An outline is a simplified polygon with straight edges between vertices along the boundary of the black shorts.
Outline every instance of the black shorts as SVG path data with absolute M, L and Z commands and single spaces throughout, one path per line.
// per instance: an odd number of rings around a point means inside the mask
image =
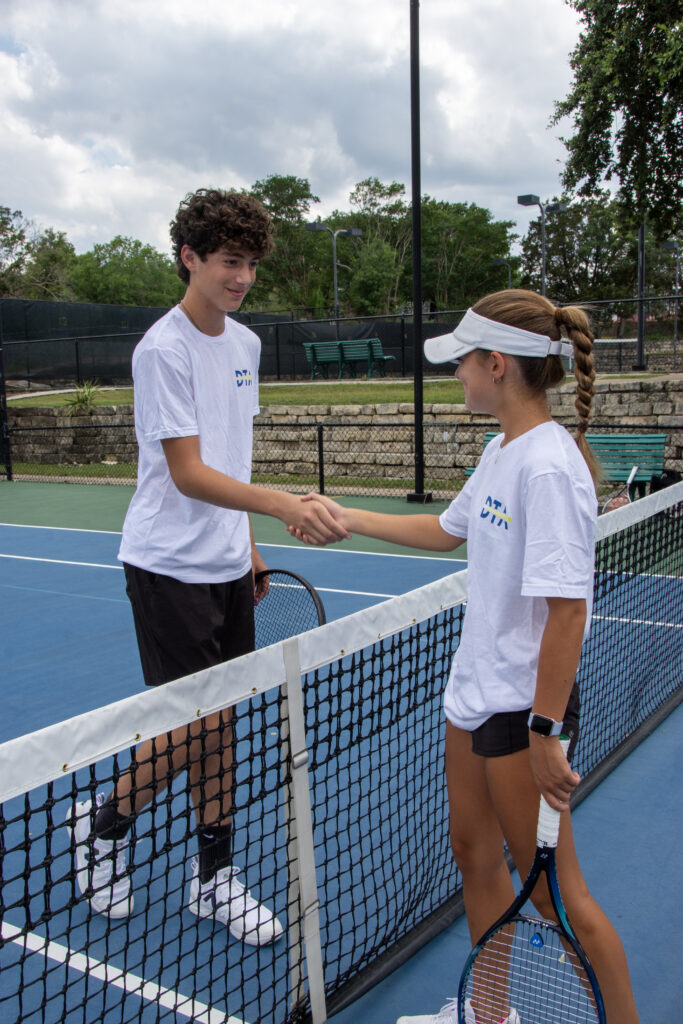
M 519 711 L 494 714 L 479 727 L 472 732 L 472 752 L 484 757 L 496 757 L 508 755 L 527 748 L 529 744 L 528 718 L 531 708 Z M 563 733 L 570 738 L 568 756 L 570 759 L 578 740 L 578 732 L 580 703 L 578 683 L 574 683 L 565 712 Z
M 128 564 L 124 564 L 128 595 L 131 603 L 144 680 L 147 685 L 156 686 L 237 657 L 254 649 L 254 590 L 251 570 L 239 580 L 223 583 L 186 583 L 164 575 L 150 572 Z

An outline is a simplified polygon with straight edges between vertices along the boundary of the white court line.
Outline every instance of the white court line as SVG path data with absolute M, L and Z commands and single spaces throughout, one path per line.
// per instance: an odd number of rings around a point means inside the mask
M 64 560 L 42 557 L 28 556 L 0 553 L 0 558 L 4 558 L 62 565 L 68 565 L 80 567 L 111 569 L 123 571 L 123 566 L 120 564 L 106 564 Z M 397 596 L 396 594 L 380 593 L 320 587 L 315 588 L 321 593 L 332 593 L 383 598 L 391 598 Z
M 31 525 L 27 524 L 5 523 L 0 523 L 0 527 L 7 527 L 21 529 L 47 530 L 69 532 L 80 532 L 110 535 L 121 536 L 121 531 L 110 531 L 81 528 L 74 528 L 51 526 Z
M 21 930 L 7 922 L 3 922 L 1 935 L 5 941 L 11 941 L 35 953 L 42 954 L 46 957 L 107 984 L 112 985 L 140 998 L 172 1010 L 198 1024 L 246 1024 L 242 1020 L 233 1016 L 226 1017 L 224 1012 L 212 1008 L 194 999 L 160 986 L 153 982 L 147 982 L 141 977 L 99 961 L 87 954 L 73 952 L 67 947 L 32 932 L 23 934 Z
M 0 553 L 0 558 L 4 558 L 64 565 L 110 569 L 114 569 L 123 571 L 123 566 L 119 564 L 114 565 L 110 564 L 93 563 L 40 557 Z

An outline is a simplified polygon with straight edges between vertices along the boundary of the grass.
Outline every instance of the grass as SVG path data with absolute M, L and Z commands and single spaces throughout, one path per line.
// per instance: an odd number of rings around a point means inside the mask
M 316 381 L 308 383 L 278 384 L 260 382 L 259 395 L 261 406 L 280 405 L 368 405 L 392 403 L 412 403 L 414 399 L 413 384 L 410 380 L 381 379 L 371 380 Z M 462 385 L 453 378 L 423 381 L 423 403 L 462 404 L 464 400 Z M 48 394 L 12 399 L 9 407 L 58 407 L 69 406 L 70 394 Z M 92 395 L 93 406 L 131 405 L 133 401 L 133 388 L 120 388 L 107 390 L 103 388 Z M 646 379 L 662 376 L 656 373 L 608 375 L 610 380 Z
M 261 406 L 276 405 L 333 405 L 398 403 L 413 402 L 413 381 L 383 379 L 367 381 L 359 380 L 284 384 L 261 383 L 259 387 L 259 398 Z M 463 403 L 462 386 L 453 379 L 424 382 L 424 403 Z M 11 399 L 9 407 L 63 407 L 69 404 L 70 394 L 49 393 L 30 397 Z M 107 390 L 103 388 L 93 395 L 93 406 L 133 404 L 133 388 L 122 388 Z

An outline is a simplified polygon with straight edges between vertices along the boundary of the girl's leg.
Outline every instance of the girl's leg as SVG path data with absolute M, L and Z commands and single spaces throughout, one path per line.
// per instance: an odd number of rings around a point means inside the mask
M 562 816 L 557 853 L 558 880 L 569 919 L 596 973 L 604 1000 L 608 1024 L 637 1024 L 638 1020 L 625 953 L 617 933 L 591 894 L 580 869 L 575 849 L 570 814 L 566 811 Z M 530 769 L 528 749 L 503 757 L 486 759 L 486 778 L 491 800 L 516 865 L 522 878 L 526 877 L 535 853 L 539 794 Z M 538 910 L 543 916 L 554 919 L 547 886 L 543 883 L 537 887 L 533 899 Z
M 504 838 L 488 789 L 484 758 L 472 753 L 471 734 L 446 723 L 446 767 L 450 820 L 450 841 L 454 857 L 462 876 L 464 901 L 472 943 L 476 942 L 491 924 L 495 922 L 512 901 L 514 893 L 510 875 L 504 856 Z

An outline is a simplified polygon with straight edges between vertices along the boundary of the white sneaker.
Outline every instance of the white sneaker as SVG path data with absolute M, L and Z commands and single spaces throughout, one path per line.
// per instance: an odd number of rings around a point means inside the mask
M 93 833 L 93 803 L 88 800 L 74 805 L 67 815 L 67 822 L 71 830 L 76 861 L 78 886 L 82 894 L 88 894 L 90 906 L 96 911 L 112 918 L 124 918 L 130 916 L 133 908 L 133 898 L 130 878 L 127 873 L 127 840 L 106 841 Z M 96 808 L 104 804 L 105 794 L 99 793 L 96 797 Z
M 448 1001 L 436 1015 L 404 1016 L 398 1019 L 397 1024 L 458 1024 L 457 997 Z M 468 998 L 465 1003 L 465 1024 L 477 1024 L 471 1002 Z M 508 1015 L 500 1024 L 521 1024 L 520 1018 L 516 1010 L 511 1009 Z
M 236 877 L 240 870 L 233 866 L 220 869 L 208 883 L 200 884 L 198 858 L 192 860 L 193 875 L 190 888 L 190 898 L 188 907 L 192 913 L 204 918 L 214 918 L 228 927 L 231 934 L 249 945 L 258 946 L 273 942 L 283 935 L 283 927 L 273 913 L 254 899 L 248 890 Z

